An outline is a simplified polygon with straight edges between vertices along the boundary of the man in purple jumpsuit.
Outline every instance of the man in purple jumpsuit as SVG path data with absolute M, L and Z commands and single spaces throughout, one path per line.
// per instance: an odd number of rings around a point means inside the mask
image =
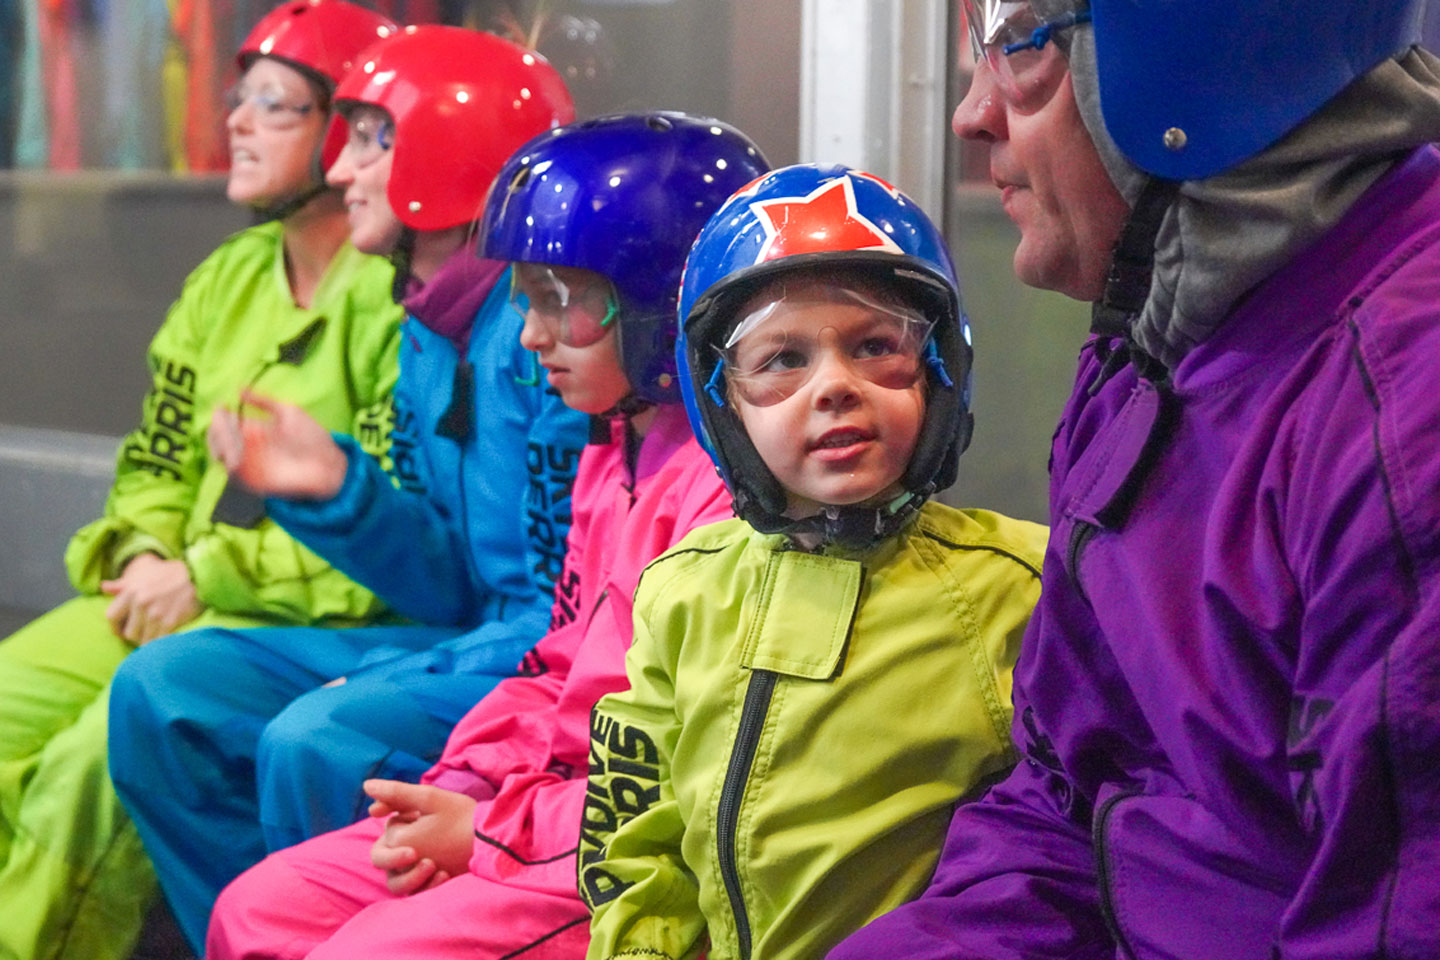
M 1016 668 L 1014 736 L 1024 760 L 980 801 L 958 809 L 929 891 L 846 940 L 831 958 L 1305 960 L 1440 958 L 1440 151 L 1440 61 L 1417 48 L 1423 0 L 1252 0 L 1244 4 L 1196 0 L 963 0 L 980 66 L 953 123 L 959 136 L 991 144 L 990 173 L 1022 235 L 1013 263 L 1021 281 L 1095 302 L 1094 326 L 1051 449 L 1051 531 L 1041 599 Z

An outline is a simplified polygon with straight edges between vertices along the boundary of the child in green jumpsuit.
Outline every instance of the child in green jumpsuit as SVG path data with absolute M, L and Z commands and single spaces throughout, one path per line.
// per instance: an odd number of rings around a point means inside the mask
M 802 166 L 777 169 L 738 193 L 709 220 L 687 261 L 681 297 L 681 382 L 692 420 L 733 495 L 738 518 L 697 529 L 647 568 L 636 591 L 628 690 L 601 697 L 592 714 L 590 765 L 580 844 L 579 890 L 593 911 L 589 957 L 742 960 L 816 958 L 857 927 L 924 890 L 955 804 L 1015 760 L 1010 741 L 1010 677 L 1024 627 L 1038 597 L 1045 528 L 981 510 L 956 510 L 928 498 L 955 478 L 957 459 L 969 436 L 969 340 L 951 264 L 937 230 L 909 199 L 875 177 L 848 168 Z

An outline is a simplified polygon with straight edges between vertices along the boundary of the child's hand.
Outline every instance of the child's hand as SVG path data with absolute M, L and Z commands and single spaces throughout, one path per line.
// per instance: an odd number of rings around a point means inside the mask
M 362 788 L 374 801 L 368 810 L 372 817 L 390 817 L 385 830 L 372 847 L 372 864 L 387 873 L 387 888 L 396 896 L 406 896 L 435 886 L 468 869 L 474 840 L 473 821 L 476 801 L 467 796 L 437 787 L 385 780 L 366 780 Z
M 225 467 L 229 474 L 254 493 L 293 499 L 325 500 L 335 496 L 343 483 L 348 466 L 345 455 L 325 428 L 300 407 L 266 398 L 247 390 L 242 393 L 242 402 L 268 414 L 268 419 L 247 417 L 219 407 L 215 410 L 207 435 L 207 444 L 212 458 Z

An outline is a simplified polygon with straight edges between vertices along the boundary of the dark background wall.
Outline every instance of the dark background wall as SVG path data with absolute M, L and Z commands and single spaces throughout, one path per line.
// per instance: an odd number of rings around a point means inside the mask
M 174 178 L 160 174 L 116 174 L 96 172 L 61 176 L 42 174 L 0 174 L 0 399 L 0 423 L 119 435 L 138 421 L 141 397 L 148 385 L 144 361 L 145 347 L 189 271 L 227 234 L 249 223 L 247 214 L 224 201 L 222 180 L 211 178 Z

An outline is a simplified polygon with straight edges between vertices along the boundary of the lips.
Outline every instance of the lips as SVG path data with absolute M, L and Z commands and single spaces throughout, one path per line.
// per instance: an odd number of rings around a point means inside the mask
M 844 450 L 854 446 L 874 439 L 874 433 L 855 427 L 842 427 L 827 431 L 810 444 L 811 451 L 825 451 Z
M 1006 196 L 1010 195 L 1017 190 L 1025 188 L 1026 184 L 1020 171 L 1016 171 L 1017 175 L 1012 176 L 1008 168 L 1008 164 L 1003 167 L 998 166 L 992 162 L 989 171 L 991 183 Z

